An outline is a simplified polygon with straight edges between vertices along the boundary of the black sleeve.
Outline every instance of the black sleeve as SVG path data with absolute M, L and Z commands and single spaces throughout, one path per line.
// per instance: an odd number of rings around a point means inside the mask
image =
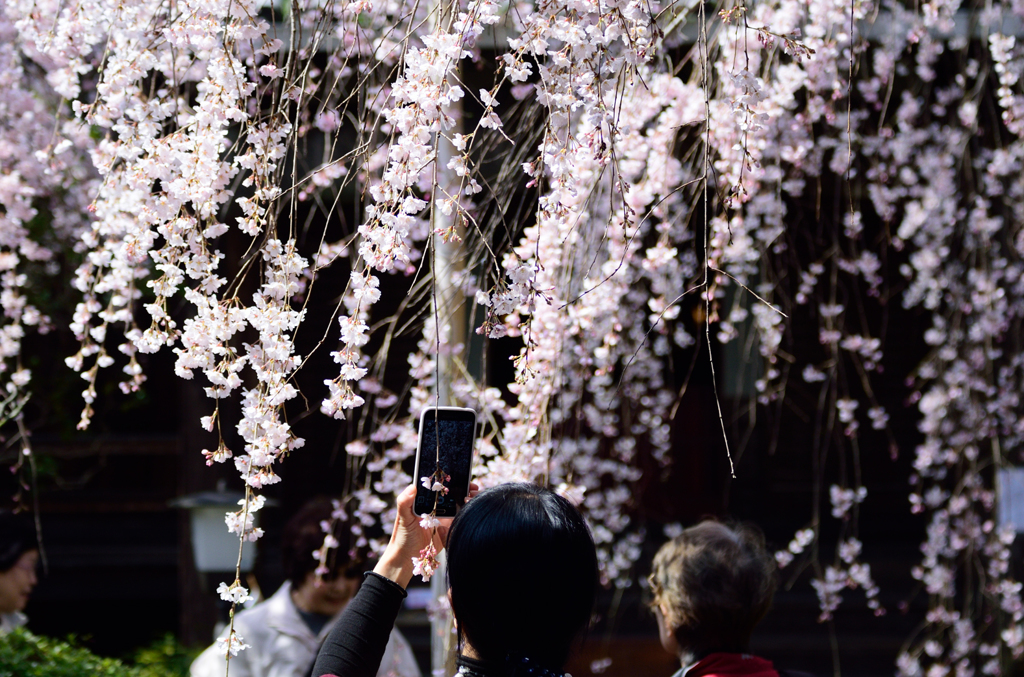
M 388 641 L 406 592 L 400 585 L 380 575 L 369 572 L 358 592 L 348 604 L 321 648 L 314 665 L 312 676 L 333 675 L 340 677 L 376 677 Z

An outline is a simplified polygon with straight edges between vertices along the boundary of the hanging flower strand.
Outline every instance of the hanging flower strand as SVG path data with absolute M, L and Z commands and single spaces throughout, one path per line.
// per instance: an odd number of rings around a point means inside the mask
M 451 477 L 438 465 L 433 475 L 421 477 L 421 486 L 434 493 L 434 502 L 431 511 L 422 516 L 419 523 L 420 527 L 430 531 L 430 542 L 419 553 L 417 557 L 412 558 L 413 566 L 413 574 L 421 577 L 424 582 L 429 581 L 439 565 L 436 557 L 438 552 L 434 544 L 434 540 L 440 523 L 436 516 L 437 507 L 440 497 L 449 494 L 449 487 L 444 483 L 451 482 Z

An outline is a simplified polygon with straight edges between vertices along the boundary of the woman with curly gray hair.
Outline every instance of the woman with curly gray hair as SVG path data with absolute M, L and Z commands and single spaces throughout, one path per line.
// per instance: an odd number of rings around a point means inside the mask
M 749 654 L 749 644 L 753 629 L 770 608 L 776 587 L 776 564 L 767 551 L 763 535 L 756 527 L 741 525 L 729 526 L 715 521 L 707 520 L 685 530 L 671 541 L 663 545 L 655 557 L 649 579 L 653 595 L 652 608 L 657 616 L 662 646 L 679 657 L 682 667 L 675 677 L 780 677 L 771 662 Z

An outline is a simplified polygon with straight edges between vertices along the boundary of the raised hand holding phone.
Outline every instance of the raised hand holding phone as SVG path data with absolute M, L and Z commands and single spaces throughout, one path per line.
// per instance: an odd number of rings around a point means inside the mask
M 452 517 L 477 487 L 470 482 L 476 426 L 476 413 L 471 409 L 448 407 L 428 407 L 421 414 L 414 476 L 415 482 L 398 496 L 397 504 L 398 514 L 388 547 L 374 571 L 406 587 L 414 574 L 428 581 L 437 566 L 436 556 L 444 546 Z

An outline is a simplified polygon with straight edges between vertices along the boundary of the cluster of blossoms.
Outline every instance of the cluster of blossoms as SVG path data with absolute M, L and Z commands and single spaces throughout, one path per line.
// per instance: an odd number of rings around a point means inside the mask
M 50 319 L 35 305 L 26 290 L 32 285 L 46 286 L 60 272 L 56 255 L 70 242 L 76 242 L 90 221 L 88 209 L 99 181 L 88 155 L 95 145 L 87 126 L 68 116 L 59 104 L 63 92 L 53 90 L 56 80 L 46 81 L 50 64 L 41 41 L 24 42 L 18 33 L 24 26 L 22 3 L 9 3 L 0 8 L 0 308 L 0 419 L 4 422 L 17 415 L 28 396 L 31 371 L 22 361 L 22 341 L 34 332 L 44 333 L 50 329 Z
M 872 577 L 870 565 L 858 561 L 862 550 L 862 543 L 855 537 L 848 535 L 847 524 L 856 517 L 856 506 L 865 500 L 868 491 L 863 487 L 854 490 L 832 485 L 829 490 L 833 517 L 841 521 L 843 525 L 843 534 L 837 542 L 835 562 L 827 565 L 812 579 L 811 584 L 819 599 L 820 610 L 819 621 L 824 622 L 832 619 L 842 600 L 842 592 L 847 589 L 864 589 L 867 605 L 879 617 L 886 612 L 878 600 L 879 590 Z M 815 530 L 808 528 L 797 532 L 786 548 L 775 553 L 775 559 L 780 569 L 787 567 L 798 557 L 805 553 L 817 538 Z
M 784 568 L 794 561 L 796 557 L 802 554 L 815 539 L 815 530 L 810 528 L 797 531 L 785 550 L 780 550 L 775 553 L 775 559 L 780 569 Z
M 431 543 L 421 550 L 418 557 L 413 558 L 413 575 L 418 575 L 425 581 L 429 581 L 439 565 L 436 556 L 438 554 L 435 546 Z
M 368 340 L 365 323 L 372 305 L 380 298 L 379 281 L 370 271 L 412 273 L 414 260 L 420 253 L 414 248 L 426 240 L 431 231 L 429 219 L 424 215 L 429 199 L 448 214 L 464 208 L 464 199 L 482 190 L 474 177 L 455 187 L 436 183 L 437 173 L 453 169 L 464 178 L 467 153 L 453 157 L 444 168 L 436 167 L 442 138 L 454 128 L 458 114 L 457 104 L 466 94 L 453 77 L 486 26 L 498 22 L 497 5 L 487 0 L 473 1 L 447 26 L 438 26 L 431 34 L 420 37 L 421 44 L 406 49 L 399 78 L 391 85 L 382 112 L 390 138 L 381 161 L 383 168 L 381 178 L 370 181 L 369 191 L 373 201 L 365 210 L 366 222 L 358 227 L 360 262 L 353 268 L 349 292 L 344 300 L 349 314 L 341 317 L 341 348 L 332 355 L 341 366 L 340 376 L 326 383 L 331 393 L 320 409 L 326 414 L 343 419 L 345 411 L 362 405 L 366 400 L 355 394 L 352 384 L 367 374 L 360 364 L 362 347 Z M 467 144 L 459 133 L 450 141 L 463 152 Z
M 369 534 L 395 515 L 388 498 L 414 480 L 406 473 L 421 409 L 434 402 L 475 408 L 482 423 L 474 475 L 482 487 L 513 480 L 546 483 L 579 505 L 591 522 L 605 582 L 626 587 L 645 534 L 629 515 L 644 455 L 663 471 L 671 459 L 671 421 L 679 396 L 668 376 L 673 355 L 713 337 L 757 354 L 762 365 L 749 394 L 763 406 L 809 391 L 816 405 L 818 463 L 834 452 L 852 479 L 827 492 L 840 532 L 832 563 L 821 564 L 818 528 L 801 530 L 776 558 L 781 567 L 804 555 L 813 562 L 822 620 L 833 617 L 844 589 L 858 586 L 878 613 L 878 589 L 862 556 L 857 514 L 871 480 L 859 476 L 856 459 L 881 438 L 897 453 L 887 410 L 873 390 L 884 359 L 886 303 L 927 315 L 927 355 L 909 382 L 923 440 L 915 452 L 909 509 L 930 519 L 917 577 L 930 597 L 925 633 L 899 659 L 900 674 L 997 673 L 1004 658 L 1024 653 L 1021 587 L 1008 573 L 1010 529 L 997 523 L 990 468 L 1000 469 L 1024 441 L 1019 394 L 1024 383 L 1024 274 L 1024 51 L 1002 15 L 1024 16 L 1020 2 L 992 3 L 970 20 L 984 35 L 958 33 L 960 3 L 934 1 L 911 10 L 892 0 L 787 0 L 726 5 L 709 17 L 703 5 L 632 0 L 521 0 L 507 7 L 488 0 L 412 5 L 401 0 L 290 3 L 288 45 L 276 37 L 271 4 L 256 0 L 8 1 L 0 10 L 0 380 L 6 404 L 22 403 L 31 376 L 19 358 L 26 329 L 49 324 L 26 292 L 35 276 L 53 275 L 55 245 L 70 240 L 81 261 L 72 284 L 81 296 L 70 323 L 81 347 L 67 361 L 86 381 L 81 428 L 90 424 L 100 371 L 118 364 L 125 393 L 145 383 L 139 355 L 172 349 L 180 378 L 202 377 L 213 408 L 199 423 L 219 435 L 217 448 L 202 450 L 208 464 L 233 460 L 248 493 L 240 511 L 227 514 L 230 531 L 253 541 L 261 487 L 277 482 L 280 458 L 303 445 L 284 416 L 301 360 L 293 341 L 320 270 L 343 258 L 351 264 L 337 319 L 340 340 L 320 410 L 367 433 L 348 442 L 348 510 L 357 547 L 382 548 Z M 384 275 L 423 273 L 453 284 L 434 293 L 401 395 L 385 387 L 372 332 Z M 353 233 L 328 239 L 332 206 L 310 252 L 296 222 L 296 205 L 336 201 L 352 181 L 368 196 Z M 481 384 L 465 356 L 469 323 L 480 336 L 520 340 L 512 384 Z M 484 33 L 500 22 L 506 28 L 491 87 L 469 92 L 459 68 L 482 57 Z M 499 179 L 517 187 L 488 212 L 488 152 L 507 160 Z M 437 299 L 452 292 L 475 301 L 471 322 L 454 317 Z M 237 430 L 243 448 L 231 449 L 220 432 L 231 400 L 240 402 Z M 526 194 L 535 203 L 532 216 L 508 229 L 503 211 Z M 694 336 L 681 306 L 699 292 L 704 337 Z M 807 322 L 816 346 L 794 356 L 794 325 Z M 815 201 L 815 234 L 794 233 L 808 201 Z M 691 68 L 676 68 L 681 42 L 696 31 Z M 312 138 L 325 156 L 300 170 L 298 159 Z M 415 561 L 425 579 L 437 568 L 430 546 Z M 249 596 L 237 581 L 219 592 L 234 604 Z M 328 537 L 316 554 L 321 571 L 337 542 Z M 467 98 L 480 109 L 471 128 L 460 111 Z M 889 286 L 886 271 L 891 256 L 905 284 Z M 463 272 L 452 275 L 449 254 L 468 256 Z M 232 633 L 223 647 L 231 656 L 246 645 Z M 939 66 L 946 54 L 958 55 L 956 73 Z M 533 113 L 516 116 L 506 94 Z M 335 148 L 354 133 L 357 150 Z M 427 488 L 445 490 L 436 473 Z
M 332 503 L 332 511 L 329 519 L 321 521 L 320 525 L 321 531 L 325 534 L 323 544 L 312 554 L 317 563 L 315 570 L 316 578 L 315 585 L 321 585 L 322 577 L 331 573 L 328 564 L 331 549 L 339 548 L 340 542 L 334 535 L 336 522 L 347 520 L 348 516 L 341 501 L 334 499 Z
M 238 502 L 242 506 L 238 511 L 226 513 L 225 520 L 229 532 L 239 534 L 241 541 L 255 541 L 263 535 L 263 530 L 255 526 L 255 515 L 265 504 L 265 497 L 261 495 L 253 495 L 251 490 L 247 490 L 247 496 Z
M 137 355 L 171 347 L 176 354 L 175 373 L 188 380 L 201 371 L 215 408 L 200 424 L 220 433 L 221 401 L 241 392 L 241 416 L 236 427 L 245 449 L 229 449 L 222 435 L 216 450 L 202 450 L 208 464 L 232 458 L 248 489 L 241 510 L 226 514 L 228 529 L 244 540 L 256 540 L 262 533 L 252 522 L 264 499 L 251 491 L 280 480 L 273 467 L 283 454 L 302 445 L 283 418 L 283 405 L 298 394 L 290 379 L 300 357 L 294 354 L 292 335 L 304 315 L 292 305 L 308 262 L 297 252 L 295 240 L 275 237 L 275 217 L 292 123 L 280 106 L 263 109 L 262 99 L 279 99 L 284 88 L 276 62 L 281 40 L 271 40 L 257 1 L 117 3 L 99 0 L 91 2 L 18 2 L 5 5 L 5 45 L 20 45 L 21 63 L 12 63 L 11 74 L 30 63 L 69 105 L 50 107 L 55 113 L 22 111 L 41 128 L 25 140 L 38 148 L 39 172 L 17 171 L 27 177 L 53 172 L 47 182 L 64 186 L 63 205 L 51 207 L 55 234 L 73 238 L 82 261 L 72 282 L 81 295 L 71 326 L 81 348 L 66 362 L 87 381 L 80 429 L 89 425 L 99 372 L 120 362 L 124 376 L 120 386 L 125 393 L 139 389 L 145 378 Z M 236 270 L 225 270 L 224 238 L 234 230 L 250 249 Z M 39 315 L 28 305 L 15 317 L 14 286 L 3 302 L 6 314 L 22 325 Z M 254 268 L 260 278 L 255 286 L 228 283 L 228 274 Z M 222 597 L 237 605 L 249 595 L 237 582 L 220 590 Z M 193 312 L 184 322 L 171 314 L 172 300 L 183 296 Z M 241 638 L 231 633 L 223 648 L 231 656 L 246 647 Z M 70 162 L 81 151 L 89 153 L 85 172 Z M 32 216 L 10 205 L 9 218 Z M 49 196 L 42 183 L 34 191 L 41 201 Z M 283 94 L 301 104 L 301 93 L 288 90 Z M 38 108 L 48 101 L 40 91 L 33 96 Z M 138 309 L 148 313 L 148 324 L 138 324 Z M 123 337 L 110 352 L 116 326 Z M 68 208 L 79 210 L 75 219 L 65 215 Z
M 1001 6 L 979 16 L 980 25 L 992 31 L 981 63 L 974 57 L 965 59 L 965 68 L 952 79 L 940 78 L 938 64 L 944 49 L 968 52 L 969 43 L 951 40 L 945 45 L 933 34 L 958 19 L 942 11 L 909 17 L 910 32 L 896 34 L 876 56 L 875 80 L 861 84 L 869 96 L 880 97 L 896 74 L 899 55 L 912 54 L 918 78 L 936 87 L 931 102 L 904 91 L 893 101 L 894 121 L 864 142 L 871 168 L 867 176 L 874 210 L 892 221 L 899 245 L 912 251 L 901 270 L 909 285 L 901 300 L 906 307 L 929 310 L 931 324 L 923 338 L 931 350 L 911 381 L 923 438 L 915 453 L 910 509 L 930 515 L 921 564 L 913 571 L 931 598 L 923 637 L 901 657 L 899 668 L 903 676 L 942 671 L 1000 673 L 1002 660 L 1024 654 L 1020 584 L 1012 579 L 1007 565 L 1013 526 L 995 523 L 995 494 L 982 469 L 1007 463 L 1006 450 L 1018 449 L 1021 439 L 1019 396 L 1021 356 L 1006 343 L 1019 329 L 1024 300 L 1017 271 L 1023 266 L 1020 233 L 1024 192 L 1019 165 L 1024 151 L 1019 123 L 1019 82 L 1005 70 L 1021 57 L 1013 42 L 997 33 L 1001 13 L 1021 9 Z M 1005 141 L 980 144 L 965 159 L 976 174 L 971 191 L 963 192 L 957 160 L 964 145 L 977 142 L 985 126 L 1005 124 Z M 997 115 L 985 116 L 977 88 L 986 76 L 979 69 L 994 67 L 999 82 Z M 984 571 L 985 584 L 975 588 L 970 571 Z
M 228 635 L 217 639 L 218 650 L 226 656 L 236 656 L 239 652 L 249 648 L 251 645 L 245 643 L 243 637 L 236 631 L 233 628 Z
M 448 494 L 450 490 L 446 483 L 451 481 L 451 477 L 439 467 L 432 475 L 421 477 L 420 483 L 425 489 L 434 493 L 434 505 L 431 511 L 423 515 L 420 521 L 420 527 L 430 531 L 432 540 L 425 548 L 420 551 L 418 556 L 413 558 L 413 574 L 421 576 L 423 581 L 428 581 L 440 565 L 436 557 L 438 552 L 432 541 L 440 523 L 436 516 L 437 502 L 440 497 Z
M 446 495 L 449 493 L 449 489 L 444 483 L 451 480 L 451 476 L 446 474 L 440 469 L 430 476 L 425 476 L 421 478 L 421 483 L 423 487 L 429 491 Z
M 230 587 L 225 583 L 220 583 L 217 590 L 218 594 L 223 600 L 231 602 L 233 604 L 243 604 L 254 599 L 249 592 L 237 579 Z
M 503 454 L 484 456 L 475 475 L 483 486 L 510 480 L 544 481 L 581 506 L 592 525 L 604 580 L 626 586 L 644 534 L 630 523 L 631 484 L 640 477 L 635 463 L 641 440 L 651 442 L 654 455 L 664 464 L 669 458 L 669 410 L 675 398 L 658 362 L 671 351 L 670 342 L 693 343 L 683 328 L 673 336 L 671 320 L 678 316 L 678 281 L 696 273 L 696 262 L 673 246 L 693 238 L 675 217 L 684 207 L 675 187 L 689 179 L 673 152 L 678 127 L 698 121 L 702 114 L 696 89 L 649 67 L 658 39 L 650 5 L 636 2 L 583 3 L 555 1 L 539 3 L 518 13 L 519 34 L 509 40 L 510 52 L 501 58 L 502 75 L 513 83 L 526 82 L 536 67 L 538 79 L 530 84 L 549 121 L 534 157 L 523 168 L 539 195 L 535 218 L 502 261 L 506 280 L 498 280 L 491 291 L 476 294 L 488 313 L 481 331 L 491 336 L 520 336 L 524 345 L 515 361 L 514 406 L 503 408 L 495 439 Z M 617 88 L 621 81 L 650 83 L 625 95 Z M 624 320 L 650 316 L 650 324 Z M 632 361 L 620 379 L 618 371 Z
M 701 163 L 716 172 L 720 210 L 712 217 L 707 256 L 714 283 L 708 293 L 711 319 L 720 320 L 718 340 L 736 340 L 743 324 L 751 323 L 767 366 L 755 386 L 763 403 L 788 395 L 786 378 L 795 360 L 782 352 L 787 324 L 768 304 L 817 319 L 822 354 L 802 366 L 803 382 L 820 390 L 818 417 L 825 450 L 832 440 L 860 455 L 862 422 L 889 438 L 891 455 L 898 452 L 888 429 L 889 414 L 873 392 L 873 374 L 882 372 L 883 327 L 867 324 L 864 306 L 885 293 L 884 256 L 905 251 L 903 306 L 927 311 L 933 323 L 923 337 L 932 350 L 911 381 L 911 401 L 918 405 L 924 442 L 917 448 L 910 509 L 932 516 L 921 566 L 914 571 L 931 596 L 926 631 L 899 660 L 900 674 L 997 673 L 1004 658 L 1021 654 L 1020 587 L 1005 568 L 1011 531 L 995 523 L 993 490 L 982 467 L 1007 463 L 1007 450 L 1018 450 L 1022 430 L 1018 398 L 1021 358 L 1014 347 L 1023 307 L 1019 283 L 1021 206 L 1020 51 L 1014 38 L 999 33 L 1007 14 L 1020 12 L 1019 4 L 990 7 L 976 17 L 983 31 L 979 58 L 971 40 L 952 36 L 954 25 L 967 20 L 951 5 L 935 3 L 916 13 L 894 3 L 783 2 L 735 6 L 723 11 L 726 37 L 709 47 L 709 61 L 719 72 L 715 91 L 708 93 L 710 150 Z M 856 535 L 856 506 L 866 497 L 862 486 L 832 486 L 832 516 L 842 522 L 834 563 L 818 569 L 813 585 L 820 598 L 822 620 L 832 616 L 843 588 L 863 587 L 871 608 L 881 612 L 869 567 L 858 561 L 861 547 Z M 830 174 L 851 187 L 838 195 L 834 228 L 807 258 L 803 242 L 785 235 L 785 217 L 813 179 Z M 805 264 L 792 287 L 772 270 L 796 245 Z M 893 230 L 892 250 L 879 250 L 866 237 L 866 215 Z M 998 80 L 996 116 L 984 117 L 979 99 L 986 76 Z M 804 529 L 777 558 L 784 567 L 818 537 Z M 879 10 L 896 28 L 866 27 L 874 42 L 858 35 L 864 17 Z M 964 54 L 962 71 L 941 76 L 938 61 L 952 51 Z M 917 89 L 897 81 L 909 73 L 925 86 Z M 984 569 L 986 583 L 978 588 L 969 571 Z M 965 161 L 973 188 L 964 192 Z M 1001 129 L 998 141 L 987 135 L 993 127 Z M 855 62 L 865 69 L 853 81 Z

